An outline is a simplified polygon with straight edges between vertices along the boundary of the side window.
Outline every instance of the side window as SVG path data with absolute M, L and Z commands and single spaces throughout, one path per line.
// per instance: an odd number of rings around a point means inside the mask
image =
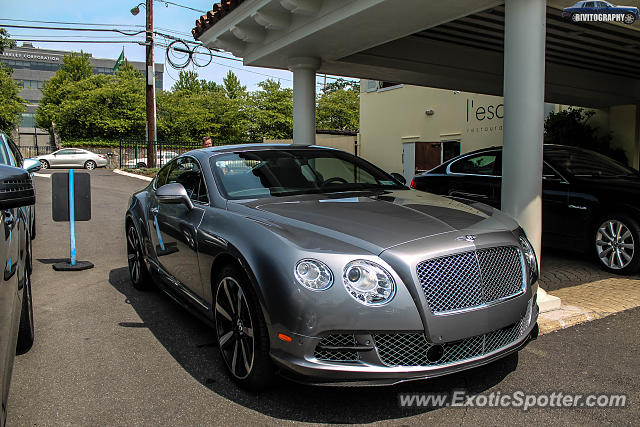
M 591 8 L 595 7 L 594 2 L 592 1 L 588 1 L 583 4 L 583 7 L 587 8 Z
M 71 149 L 63 149 L 56 152 L 57 155 L 70 155 L 75 154 L 75 150 Z
M 179 183 L 183 185 L 189 196 L 193 201 L 201 203 L 208 203 L 208 198 L 200 167 L 196 160 L 190 157 L 183 157 L 178 159 L 174 166 L 168 174 L 167 183 Z
M 155 183 L 154 185 L 156 189 L 166 184 L 168 175 L 171 168 L 175 163 L 176 162 L 171 162 L 173 163 L 168 164 L 161 169 L 157 174 Z
M 14 157 L 16 161 L 16 166 L 18 167 L 22 167 L 24 159 L 19 149 L 15 144 L 10 138 L 7 138 L 8 146 L 12 154 L 12 157 Z
M 7 144 L 6 143 L 5 135 L 0 134 L 0 164 L 11 165 L 12 165 L 10 157 L 6 148 Z
M 453 163 L 450 167 L 450 172 L 462 174 L 485 175 L 500 175 L 500 172 L 496 173 L 501 166 L 499 160 L 497 152 L 490 152 L 464 158 Z

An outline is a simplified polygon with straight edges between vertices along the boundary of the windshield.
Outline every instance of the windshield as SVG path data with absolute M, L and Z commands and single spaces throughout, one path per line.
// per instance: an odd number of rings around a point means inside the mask
M 615 177 L 635 175 L 638 172 L 610 158 L 592 151 L 584 150 L 549 150 L 545 152 L 545 158 L 549 159 L 553 164 L 565 170 L 571 175 L 579 177 Z
M 320 193 L 381 189 L 407 189 L 380 169 L 359 158 L 343 152 L 324 149 L 273 149 L 220 154 L 211 158 L 211 167 L 222 190 L 228 199 L 246 199 Z

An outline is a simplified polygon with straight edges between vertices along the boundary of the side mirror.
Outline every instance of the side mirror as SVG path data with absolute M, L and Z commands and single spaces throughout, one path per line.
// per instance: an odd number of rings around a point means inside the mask
M 395 173 L 391 173 L 391 176 L 404 185 L 406 185 L 406 180 L 403 175 L 393 172 Z
M 0 209 L 7 209 L 23 207 L 35 204 L 35 194 L 32 180 L 28 172 L 24 169 L 5 165 L 0 165 Z
M 193 210 L 193 204 L 185 189 L 183 185 L 179 183 L 170 183 L 162 186 L 157 190 L 156 194 L 160 203 L 169 204 L 185 204 L 189 210 Z
M 23 162 L 23 166 L 22 166 L 27 172 L 31 173 L 39 171 L 41 168 L 41 164 L 39 160 L 33 159 L 25 159 Z

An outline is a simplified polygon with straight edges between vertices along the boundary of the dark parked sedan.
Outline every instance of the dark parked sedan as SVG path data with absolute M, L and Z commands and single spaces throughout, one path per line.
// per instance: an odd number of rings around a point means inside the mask
M 409 189 L 370 163 L 344 152 L 325 148 L 258 144 L 196 150 L 183 155 L 163 167 L 149 186 L 131 197 L 125 220 L 130 279 L 138 290 L 155 283 L 213 326 L 223 361 L 233 379 L 246 388 L 264 388 L 276 372 L 309 383 L 369 383 L 386 384 L 447 374 L 482 365 L 520 349 L 537 333 L 537 261 L 531 245 L 517 222 L 499 211 L 479 203 L 462 202 Z
M 579 148 L 559 145 L 544 145 L 542 197 L 543 245 L 572 251 L 582 250 L 597 257 L 604 268 L 614 273 L 631 274 L 640 270 L 640 175 L 637 171 L 595 152 Z M 414 177 L 410 187 L 433 193 L 466 198 L 479 201 L 500 209 L 502 161 L 501 147 L 493 147 L 458 156 L 429 171 Z
M 31 242 L 29 236 L 29 224 L 23 208 L 35 204 L 35 194 L 29 172 L 21 168 L 0 164 L 0 265 L 2 269 L 0 280 L 0 392 L 1 406 L 0 425 L 5 426 L 7 410 L 7 403 L 15 353 L 26 352 L 32 346 L 34 339 L 33 309 L 31 294 Z

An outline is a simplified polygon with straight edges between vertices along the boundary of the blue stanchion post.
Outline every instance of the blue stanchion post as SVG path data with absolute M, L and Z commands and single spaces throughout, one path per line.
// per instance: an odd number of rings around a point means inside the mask
M 73 169 L 70 169 L 68 174 L 69 178 L 69 211 L 70 233 L 70 264 L 74 267 L 76 264 L 76 256 L 75 233 L 75 207 L 74 184 L 74 173 Z

